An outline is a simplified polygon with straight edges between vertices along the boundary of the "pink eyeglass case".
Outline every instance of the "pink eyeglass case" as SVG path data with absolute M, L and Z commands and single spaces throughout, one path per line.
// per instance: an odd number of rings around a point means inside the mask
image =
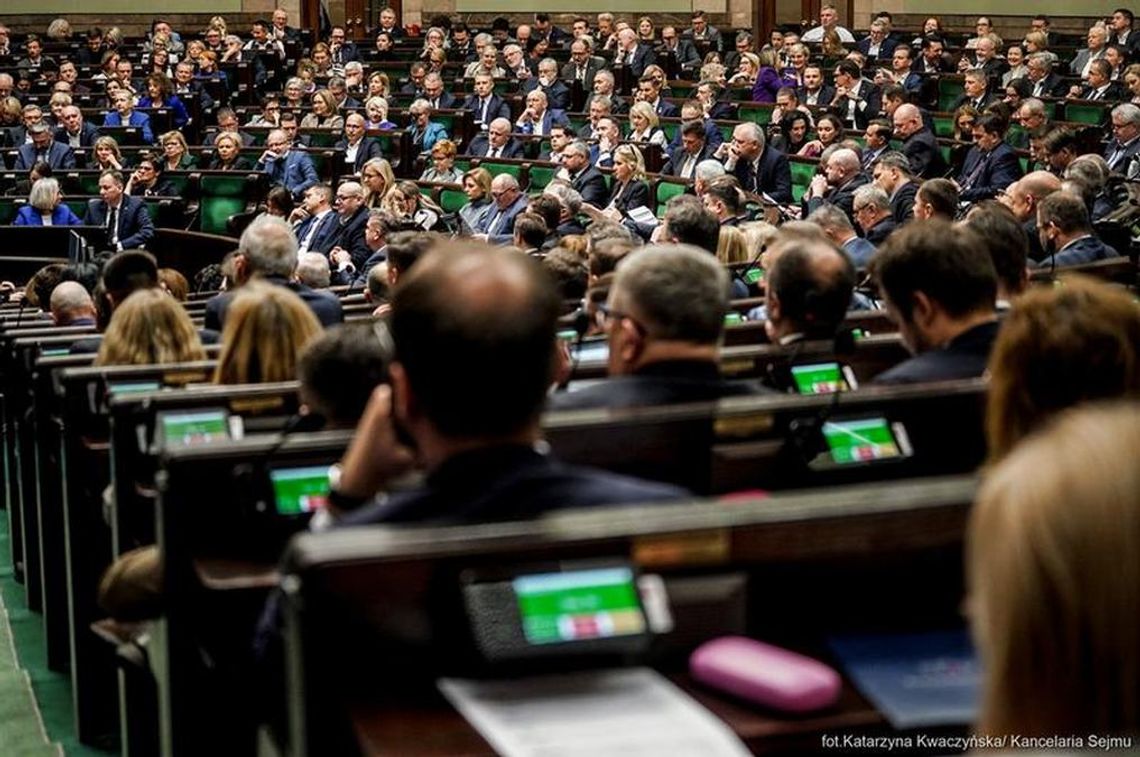
M 771 645 L 740 636 L 727 636 L 703 644 L 692 653 L 689 662 L 690 672 L 694 679 L 712 688 L 721 690 L 772 709 L 792 713 L 804 713 L 829 707 L 837 701 L 841 688 L 841 678 L 834 669 L 811 658 Z

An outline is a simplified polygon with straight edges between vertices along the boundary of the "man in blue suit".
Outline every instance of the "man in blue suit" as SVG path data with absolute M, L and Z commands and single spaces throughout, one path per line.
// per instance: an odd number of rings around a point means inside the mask
M 545 94 L 550 108 L 565 111 L 570 107 L 570 89 L 558 79 L 558 64 L 553 58 L 545 58 L 538 63 L 538 75 L 525 81 L 522 87 L 523 94 L 528 94 L 533 91 L 540 90 Z
M 898 43 L 887 35 L 885 24 L 881 21 L 875 21 L 871 23 L 869 35 L 857 43 L 857 49 L 870 61 L 883 61 L 891 58 Z
M 432 110 L 441 109 L 452 109 L 459 106 L 454 95 L 445 90 L 443 79 L 438 73 L 433 72 L 427 74 L 424 79 L 424 99 L 428 101 L 429 106 Z
M 526 108 L 516 122 L 516 128 L 519 133 L 547 136 L 554 125 L 568 126 L 569 122 L 563 110 L 555 110 L 548 107 L 547 96 L 541 89 L 535 89 L 526 95 Z
M 298 244 L 298 252 L 303 253 L 313 251 L 327 254 L 334 245 L 334 240 L 338 229 L 337 214 L 332 208 L 333 189 L 328 185 L 323 183 L 314 185 L 305 191 L 301 207 L 293 213 L 304 216 L 303 220 L 296 222 L 293 228 Z
M 267 138 L 267 148 L 256 165 L 256 170 L 267 173 L 271 183 L 284 186 L 296 199 L 300 199 L 308 188 L 319 182 L 318 176 L 311 160 L 304 152 L 293 148 L 288 136 L 283 130 L 275 129 L 270 132 Z
M 512 123 L 506 118 L 496 118 L 489 124 L 489 130 L 474 137 L 468 146 L 467 154 L 471 156 L 495 159 L 500 158 L 523 158 L 523 145 L 511 136 Z
M 106 228 L 106 249 L 121 251 L 125 249 L 144 248 L 154 234 L 154 228 L 143 199 L 126 195 L 124 191 L 124 180 L 122 174 L 115 170 L 105 170 L 99 177 L 99 199 L 90 201 L 84 220 L 84 225 Z
M 493 92 L 494 80 L 489 74 L 476 74 L 474 81 L 474 93 L 468 96 L 461 107 L 472 112 L 475 126 L 481 131 L 487 131 L 492 121 L 499 118 L 509 119 L 510 111 L 506 102 Z
M 71 148 L 65 144 L 55 141 L 51 129 L 45 123 L 41 122 L 31 126 L 28 131 L 33 142 L 22 145 L 18 150 L 14 169 L 20 172 L 29 171 L 33 165 L 40 161 L 45 162 L 54 170 L 75 169 L 75 157 Z
M 635 31 L 631 28 L 624 28 L 618 34 L 618 43 L 619 49 L 614 61 L 615 65 L 623 65 L 627 67 L 631 75 L 639 79 L 643 75 L 646 68 L 656 62 L 655 52 L 647 45 L 640 44 Z
M 660 82 L 652 76 L 642 76 L 638 82 L 638 88 L 637 99 L 647 102 L 652 107 L 659 117 L 680 117 L 680 109 L 660 96 Z
M 1046 257 L 1036 266 L 1046 268 L 1072 266 L 1119 256 L 1115 249 L 1107 245 L 1094 234 L 1086 205 L 1080 197 L 1066 192 L 1057 191 L 1040 201 L 1037 211 L 1037 229 Z
M 255 219 L 242 234 L 233 264 L 235 280 L 239 287 L 252 279 L 289 289 L 300 297 L 325 327 L 343 323 L 343 311 L 339 300 L 329 292 L 317 291 L 291 279 L 298 260 L 297 240 L 286 221 L 278 217 L 263 215 Z M 223 328 L 227 311 L 236 291 L 226 291 L 207 301 L 205 316 L 205 328 L 219 331 Z
M 778 150 L 767 148 L 763 128 L 752 122 L 746 122 L 735 126 L 732 141 L 724 143 L 717 151 L 716 158 L 724 160 L 726 170 L 737 177 L 744 191 L 759 194 L 766 194 L 780 204 L 792 203 L 792 186 L 790 165 L 786 156 Z
M 499 174 L 493 179 L 492 188 L 493 206 L 484 217 L 485 226 L 475 236 L 495 244 L 509 244 L 512 239 L 515 218 L 526 209 L 528 202 L 526 195 L 521 192 L 517 180 L 511 174 Z
M 1018 157 L 1012 148 L 1004 142 L 1004 121 L 994 114 L 982 114 L 976 119 L 972 129 L 975 145 L 967 154 L 962 170 L 956 180 L 960 201 L 975 202 L 992 198 L 1023 175 Z

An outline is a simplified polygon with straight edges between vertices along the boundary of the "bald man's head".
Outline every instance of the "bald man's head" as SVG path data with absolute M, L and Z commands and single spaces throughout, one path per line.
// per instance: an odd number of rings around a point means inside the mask
M 915 105 L 909 103 L 905 103 L 897 107 L 892 117 L 895 135 L 900 138 L 904 139 L 923 128 L 923 124 L 921 112 Z
M 825 241 L 801 239 L 783 245 L 780 254 L 767 272 L 768 318 L 766 328 L 773 343 L 787 335 L 799 333 L 811 339 L 832 339 L 846 316 L 856 279 L 856 272 L 851 259 L 832 244 Z
M 93 324 L 96 317 L 96 310 L 92 297 L 82 285 L 73 281 L 65 281 L 55 287 L 50 296 L 50 303 L 51 315 L 56 325 L 70 325 L 81 319 L 90 319 Z
M 515 252 L 468 242 L 444 246 L 427 254 L 398 286 L 393 301 L 391 328 L 396 348 L 397 410 L 414 434 L 426 426 L 446 438 L 490 440 L 537 429 L 551 375 L 555 326 L 562 304 L 548 275 L 532 260 Z M 463 370 L 464 380 L 456 383 L 454 376 Z

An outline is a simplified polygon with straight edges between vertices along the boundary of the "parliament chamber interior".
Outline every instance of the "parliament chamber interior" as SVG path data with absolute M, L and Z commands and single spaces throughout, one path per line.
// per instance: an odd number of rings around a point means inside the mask
M 735 13 L 459 13 L 311 1 L 257 12 L 27 16 L 0 9 L 0 390 L 4 469 L 0 552 L 0 753 L 15 755 L 686 755 L 1136 751 L 1140 727 L 1140 345 L 1140 32 L 1128 7 L 1072 15 L 926 16 L 805 0 L 803 23 L 781 23 L 772 5 L 756 3 L 746 28 Z

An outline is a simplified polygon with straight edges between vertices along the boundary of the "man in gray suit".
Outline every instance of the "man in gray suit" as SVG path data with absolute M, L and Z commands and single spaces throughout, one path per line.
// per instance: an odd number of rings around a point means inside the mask
M 570 48 L 570 61 L 563 66 L 560 73 L 561 79 L 582 81 L 584 89 L 588 92 L 592 91 L 594 79 L 597 72 L 606 67 L 606 61 L 602 57 L 593 55 L 591 37 L 583 36 L 574 40 Z

